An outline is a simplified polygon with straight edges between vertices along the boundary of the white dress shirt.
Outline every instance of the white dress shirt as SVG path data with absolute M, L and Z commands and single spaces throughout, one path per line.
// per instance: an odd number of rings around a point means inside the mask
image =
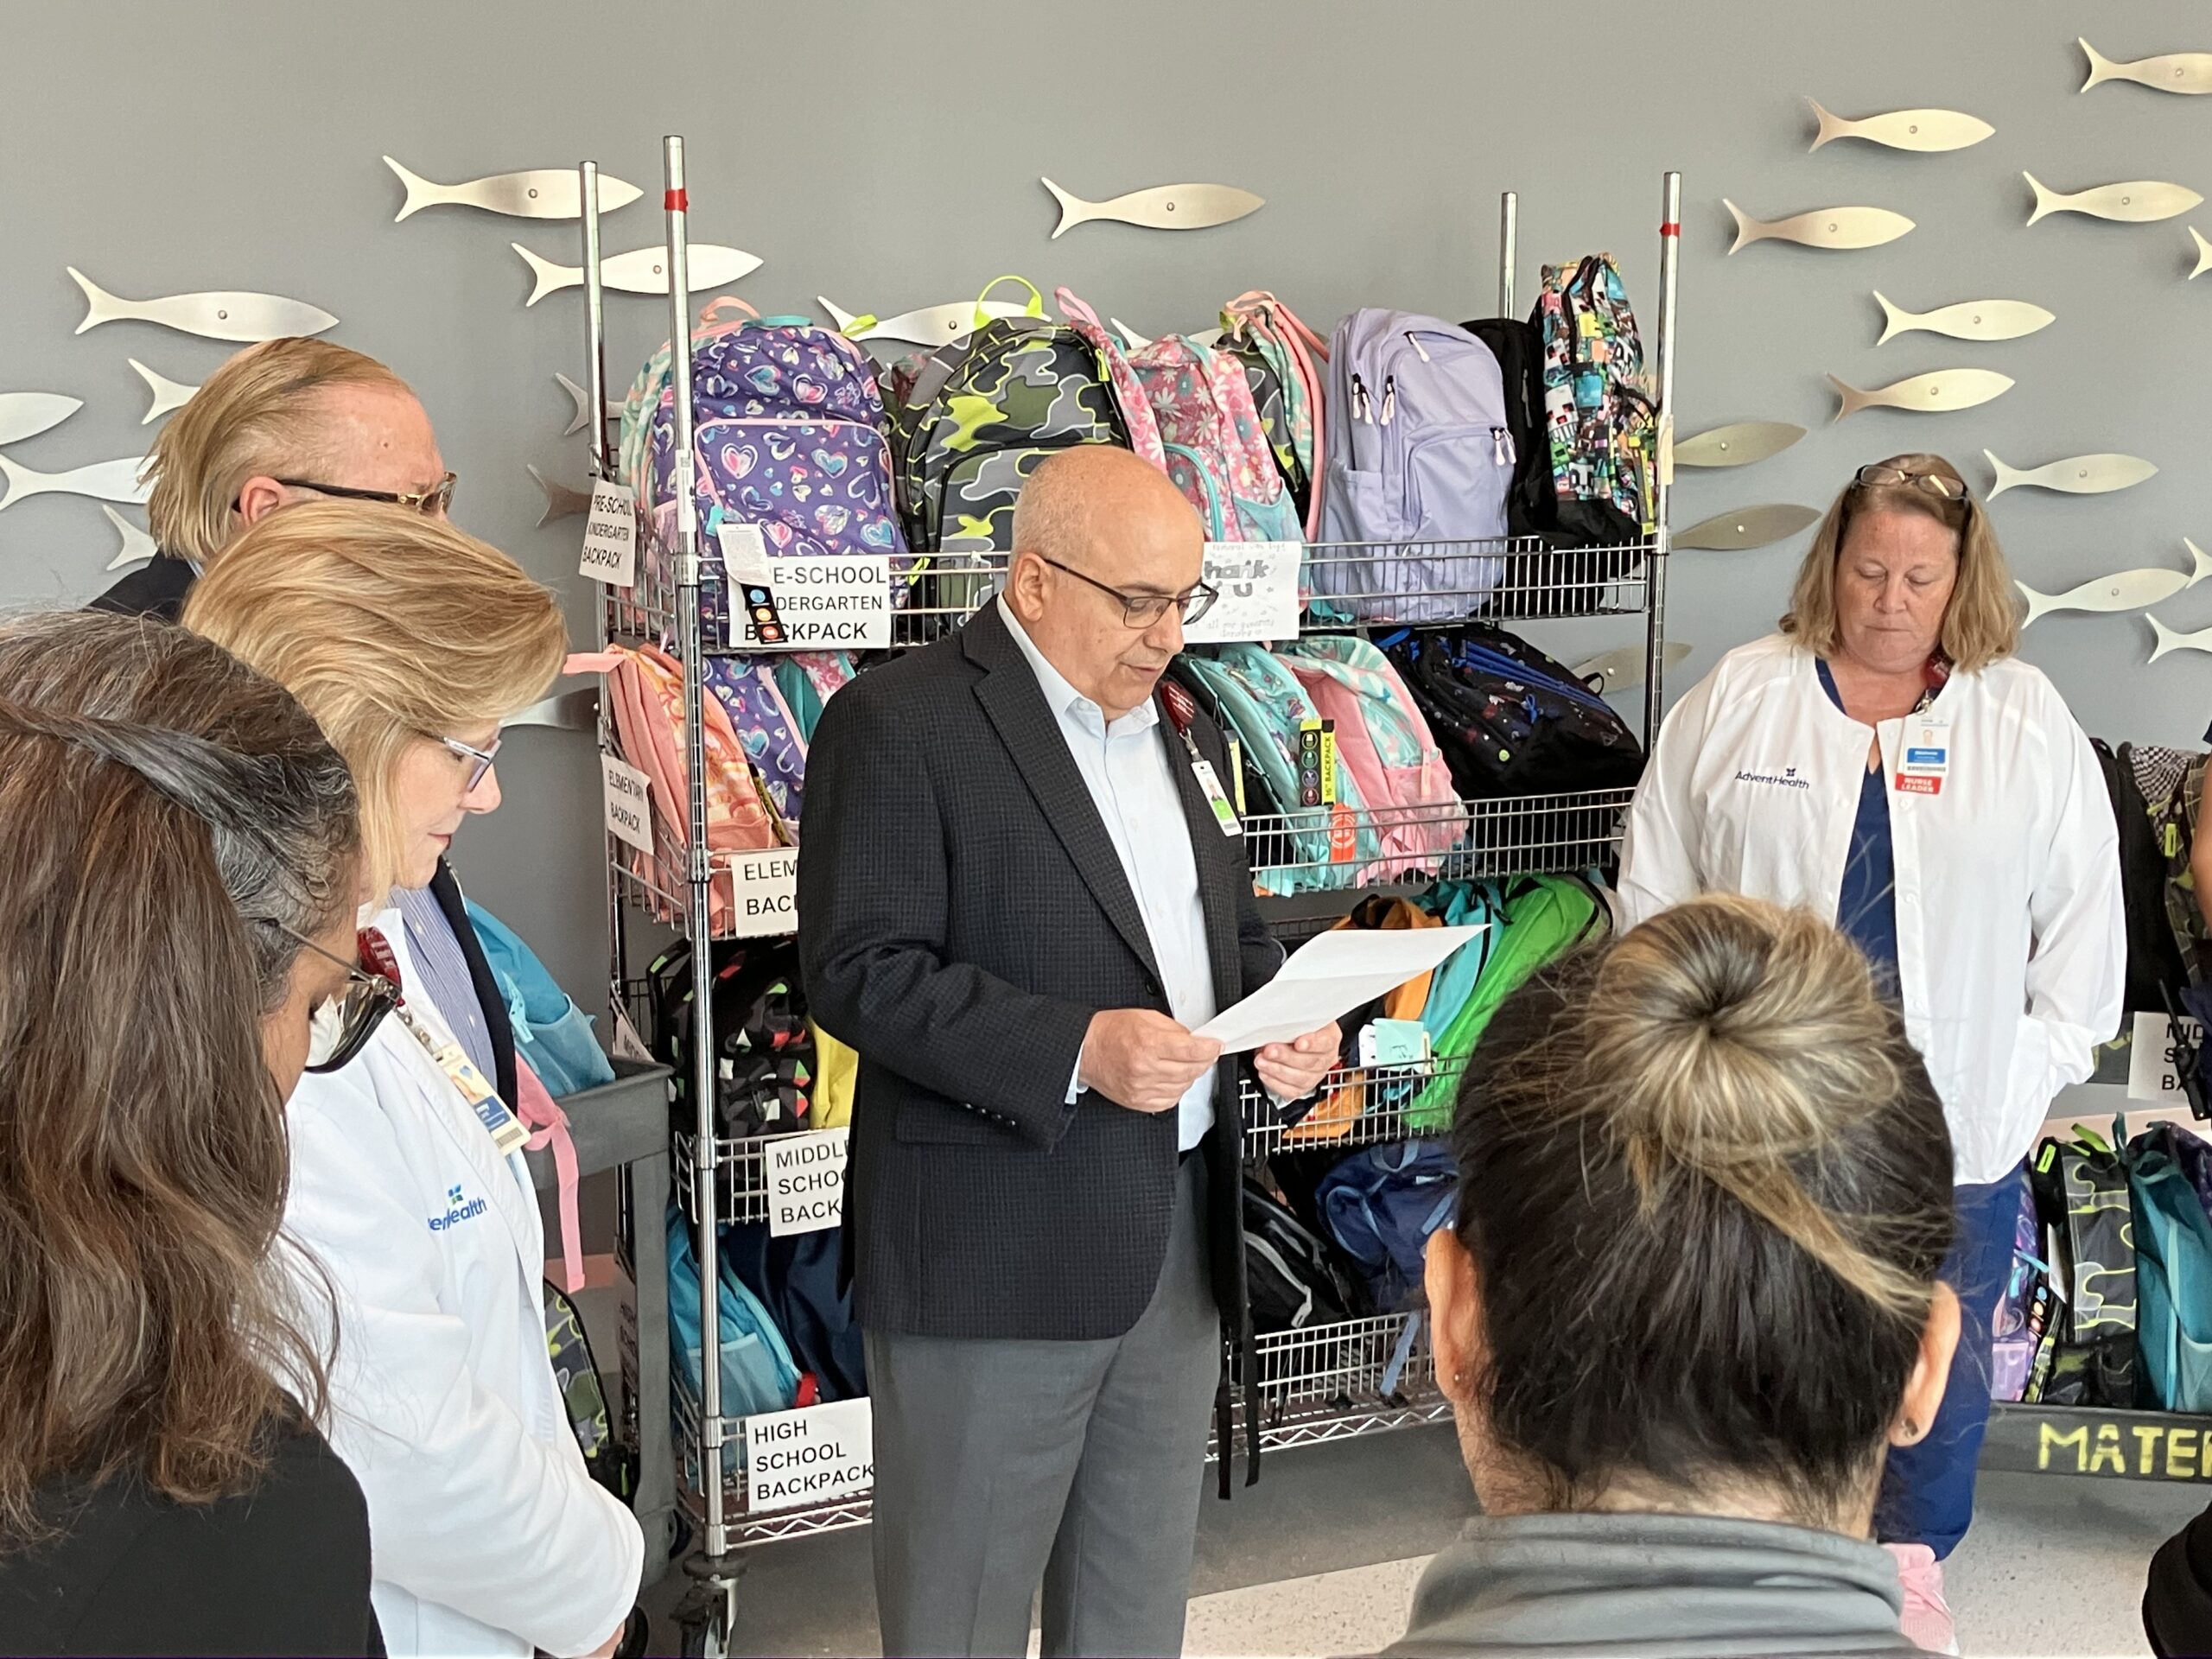
M 1217 1009 L 1193 849 L 1167 743 L 1154 703 L 1148 702 L 1109 724 L 1098 705 L 1078 691 L 1046 660 L 1001 598 L 1001 616 L 1032 668 L 1104 825 L 1136 899 L 1175 1020 L 1193 1030 L 1212 1018 Z M 1186 1151 L 1200 1143 L 1215 1118 L 1215 1071 L 1209 1067 L 1179 1104 L 1179 1148 Z
M 1905 1028 L 1947 1109 L 1959 1184 L 1988 1184 L 2005 1176 L 2030 1150 L 2054 1095 L 2094 1070 L 2095 1046 L 2113 1037 L 2121 1017 L 2125 937 L 2113 815 L 2097 759 L 2054 686 L 2034 667 L 2011 658 L 1950 678 L 1927 714 L 1884 721 L 1874 729 L 1890 787 L 1899 977 Z M 1820 684 L 1813 653 L 1778 634 L 1734 650 L 1668 715 L 1627 820 L 1618 893 L 1624 927 L 1707 890 L 1745 893 L 1834 918 L 1867 758 L 1870 729 L 1839 709 Z M 1907 751 L 1941 766 L 1941 777 L 1909 777 Z

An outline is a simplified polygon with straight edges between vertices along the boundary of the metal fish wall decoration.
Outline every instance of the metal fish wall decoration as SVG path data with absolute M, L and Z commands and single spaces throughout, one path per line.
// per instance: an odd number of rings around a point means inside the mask
M 1671 548 L 1721 551 L 1747 551 L 1780 541 L 1817 522 L 1823 516 L 1819 509 L 1789 504 L 1769 504 L 1716 515 L 1669 537 Z
M 158 550 L 156 543 L 148 532 L 121 515 L 112 507 L 103 504 L 100 510 L 121 535 L 120 550 L 105 569 L 109 571 L 118 570 L 155 556 Z
M 238 291 L 200 292 L 143 301 L 126 300 L 106 292 L 74 268 L 66 268 L 89 302 L 87 314 L 74 332 L 79 334 L 99 325 L 117 321 L 146 321 L 181 332 L 219 340 L 248 343 L 283 336 L 319 334 L 337 325 L 338 318 L 304 302 L 268 294 Z
M 626 293 L 664 296 L 668 290 L 664 247 L 651 246 L 601 261 L 601 279 L 605 287 Z M 717 245 L 696 244 L 690 246 L 690 281 L 696 292 L 737 282 L 761 266 L 762 260 L 747 251 Z M 561 266 L 516 242 L 510 245 L 532 270 L 537 283 L 525 305 L 533 306 L 548 295 L 584 283 L 583 268 Z
M 2180 184 L 2153 181 L 2133 181 L 2098 187 L 2069 194 L 2053 192 L 2030 174 L 2022 174 L 2034 192 L 2036 206 L 2026 222 L 2031 226 L 2049 214 L 2074 213 L 2118 222 L 2146 223 L 2167 219 L 2189 211 L 2203 201 L 2202 194 Z
M 92 464 L 58 474 L 39 474 L 0 454 L 0 480 L 6 487 L 0 491 L 0 511 L 31 495 L 53 493 L 74 494 L 143 505 L 151 488 L 137 480 L 145 463 L 145 457 L 122 459 Z
M 582 217 L 582 188 L 576 169 L 538 169 L 493 175 L 449 186 L 423 179 L 387 155 L 382 158 L 406 188 L 406 199 L 394 222 L 400 222 L 426 207 L 442 205 L 465 206 L 508 216 L 546 219 L 574 219 Z M 603 173 L 599 175 L 599 203 L 601 213 L 611 213 L 637 200 L 642 193 L 638 188 Z
M 1134 351 L 1141 351 L 1151 345 L 1153 340 L 1141 335 L 1117 319 L 1109 316 L 1109 324 L 1122 339 L 1128 349 Z
M 2153 615 L 2148 619 L 2153 630 L 2155 645 L 2148 661 L 2153 663 L 2170 652 L 2179 650 L 2212 652 L 2212 628 L 2185 634 L 2177 632 Z
M 1999 396 L 2016 384 L 2011 378 L 1992 371 L 1975 369 L 1949 369 L 1921 374 L 1871 391 L 1853 388 L 1831 373 L 1827 378 L 1842 400 L 1835 419 L 1839 421 L 1859 410 L 1875 406 L 1915 412 L 1948 412 L 1976 406 Z
M 1617 648 L 1586 660 L 1573 670 L 1576 676 L 1586 682 L 1600 680 L 1599 691 L 1607 695 L 1641 688 L 1645 683 L 1648 667 L 1646 645 L 1638 644 Z M 1662 645 L 1662 664 L 1669 670 L 1677 666 L 1689 656 L 1694 647 L 1685 643 L 1669 641 Z
M 1743 466 L 1766 459 L 1792 446 L 1805 435 L 1805 429 L 1789 423 L 1739 423 L 1713 429 L 1676 444 L 1673 452 L 1675 462 L 1681 466 L 1710 468 Z
M 1244 218 L 1265 205 L 1262 198 L 1244 189 L 1216 183 L 1187 183 L 1160 186 L 1131 192 L 1099 203 L 1077 198 L 1046 177 L 1040 180 L 1058 202 L 1062 217 L 1052 234 L 1054 239 L 1077 225 L 1096 220 L 1116 220 L 1149 229 L 1189 230 L 1215 226 Z
M 2191 541 L 2183 540 L 2192 561 L 2192 571 L 2186 573 L 2155 567 L 2126 570 L 2092 580 L 2057 595 L 2046 595 L 2019 582 L 2015 583 L 2028 601 L 2028 611 L 2022 625 L 2024 628 L 2048 613 L 2063 610 L 2107 613 L 2135 609 L 2160 602 L 2212 575 L 2212 560 Z
M 59 394 L 29 392 L 0 393 L 0 446 L 19 442 L 54 428 L 82 407 L 81 400 Z
M 164 415 L 181 408 L 200 390 L 197 385 L 184 385 L 161 375 L 137 359 L 130 358 L 128 364 L 146 383 L 151 394 L 150 406 L 140 423 L 147 425 Z
M 1725 198 L 1723 203 L 1736 221 L 1738 237 L 1728 251 L 1730 255 L 1753 243 L 1770 239 L 1784 240 L 1825 250 L 1852 250 L 1883 245 L 1914 230 L 1915 221 L 1901 214 L 1873 207 L 1854 206 L 1815 210 L 1772 222 L 1752 219 Z
M 575 407 L 572 420 L 561 435 L 569 436 L 583 431 L 588 424 L 588 394 L 563 374 L 556 373 L 553 378 L 572 399 Z M 624 407 L 624 399 L 607 398 L 604 407 L 607 418 L 619 421 Z
M 1837 118 L 1815 100 L 1808 99 L 1818 118 L 1819 130 L 1809 149 L 1815 151 L 1828 143 L 1844 139 L 1859 139 L 1897 149 L 1923 152 L 1951 151 L 1976 145 L 1994 134 L 1993 125 L 1961 111 L 1940 109 L 1904 110 L 1854 119 Z
M 2157 474 L 2158 468 L 2147 460 L 2114 453 L 2087 454 L 2056 461 L 2032 469 L 2017 469 L 2005 465 L 1991 450 L 1983 452 L 1995 471 L 1995 481 L 1987 496 L 1992 500 L 2012 487 L 2031 487 L 2075 494 L 2094 494 L 2114 492 L 2137 485 Z
M 2212 245 L 2191 226 L 2189 231 L 2198 252 L 2197 263 L 2186 280 L 2193 280 L 2212 268 Z
M 537 523 L 542 527 L 564 518 L 588 514 L 590 505 L 590 495 L 547 479 L 535 465 L 528 465 L 527 469 L 546 497 L 546 505 Z
M 2159 91 L 2180 94 L 2202 94 L 2212 92 L 2212 53 L 2191 52 L 2150 57 L 2126 63 L 2116 63 L 2103 57 L 2084 39 L 2076 38 L 2088 60 L 2088 74 L 2079 92 L 2083 92 L 2106 82 L 2132 82 Z
M 1993 341 L 2018 338 L 2037 332 L 2056 320 L 2053 313 L 2029 302 L 2008 300 L 1985 300 L 1960 302 L 1923 314 L 1904 312 L 1878 291 L 1872 291 L 1885 315 L 1885 326 L 1876 344 L 1884 344 L 1901 334 L 1923 330 L 1962 340 Z
M 974 330 L 977 310 L 991 320 L 1042 314 L 1040 307 L 1033 311 L 1030 304 L 992 300 L 956 302 L 918 308 L 887 319 L 850 313 L 817 295 L 817 302 L 830 314 L 840 331 L 856 341 L 890 339 L 928 345 L 951 343 L 963 340 Z

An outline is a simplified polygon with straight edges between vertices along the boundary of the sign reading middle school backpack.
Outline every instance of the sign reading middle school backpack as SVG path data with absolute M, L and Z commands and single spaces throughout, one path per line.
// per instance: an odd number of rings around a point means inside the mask
M 1437 620 L 1470 614 L 1502 578 L 1502 558 L 1448 543 L 1496 541 L 1506 536 L 1506 501 L 1515 463 L 1501 370 L 1491 351 L 1465 329 L 1427 315 L 1363 308 L 1341 321 L 1330 347 L 1325 414 L 1327 423 L 1320 539 L 1364 546 L 1317 549 L 1309 570 L 1312 590 L 1360 620 Z

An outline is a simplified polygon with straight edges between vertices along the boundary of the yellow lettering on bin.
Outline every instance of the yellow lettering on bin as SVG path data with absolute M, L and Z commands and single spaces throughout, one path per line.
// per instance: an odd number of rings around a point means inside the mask
M 2053 1423 L 2043 1422 L 2038 1424 L 2037 1471 L 2047 1473 L 2052 1467 L 2052 1454 L 2055 1449 L 2071 1448 L 2075 1454 L 2073 1473 L 2085 1472 L 2087 1466 L 2088 1431 L 2085 1425 L 2062 1433 Z
M 2196 1428 L 2177 1427 L 2167 1429 L 2165 1467 L 2164 1471 L 2168 1478 L 2193 1479 L 2200 1477 L 2196 1463 L 2199 1432 Z
M 2125 1477 L 2127 1471 L 2118 1426 L 2112 1423 L 2103 1423 L 2097 1426 L 2088 1470 L 2091 1474 L 2107 1472 Z
M 2138 1474 L 2148 1478 L 2155 1473 L 2157 1440 L 2166 1431 L 2162 1425 L 2139 1426 L 2133 1426 L 2132 1431 L 2139 1440 L 2140 1453 Z

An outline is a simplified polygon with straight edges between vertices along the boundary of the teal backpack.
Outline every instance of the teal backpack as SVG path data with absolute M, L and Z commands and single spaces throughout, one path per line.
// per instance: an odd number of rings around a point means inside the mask
M 2128 1155 L 2135 1251 L 2138 1344 L 2143 1364 L 2159 1406 L 2169 1411 L 2212 1413 L 2212 1224 L 2196 1189 L 2158 1140 L 2148 1135 L 2137 1138 Z
M 551 1095 L 563 1097 L 616 1081 L 614 1070 L 594 1034 L 592 1023 L 547 970 L 525 942 L 474 900 L 467 902 L 467 912 L 507 1012 L 518 1057 L 526 1061 Z
M 785 1338 L 760 1300 L 736 1277 L 725 1257 L 718 1273 L 718 1329 L 722 1414 L 734 1418 L 785 1410 L 798 1403 L 802 1378 Z M 667 1217 L 670 1344 L 680 1396 L 696 1412 L 704 1389 L 699 1276 L 687 1220 L 671 1205 Z M 732 1477 L 739 1471 L 738 1441 L 725 1448 L 724 1471 Z M 678 1442 L 697 1443 L 680 1420 L 677 1425 Z

